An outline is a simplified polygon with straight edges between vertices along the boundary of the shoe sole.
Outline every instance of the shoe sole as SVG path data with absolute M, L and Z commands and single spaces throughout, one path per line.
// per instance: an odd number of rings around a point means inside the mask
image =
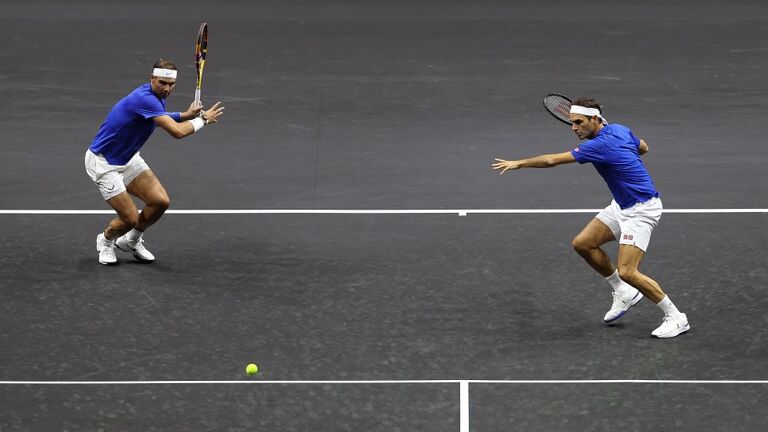
M 634 296 L 628 308 L 615 317 L 609 320 L 604 320 L 604 323 L 610 323 L 615 321 L 622 317 L 626 314 L 626 312 L 643 299 L 642 293 L 638 292 L 635 297 Z
M 99 259 L 99 263 L 106 266 L 113 266 L 118 264 L 118 262 L 117 261 L 111 262 L 104 262 L 100 260 Z

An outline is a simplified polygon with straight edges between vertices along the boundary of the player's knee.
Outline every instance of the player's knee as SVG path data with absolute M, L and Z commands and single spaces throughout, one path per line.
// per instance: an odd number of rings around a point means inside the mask
M 637 281 L 639 276 L 639 272 L 635 268 L 624 267 L 620 266 L 618 269 L 619 277 L 627 283 L 632 284 Z
M 162 195 L 160 196 L 154 197 L 151 201 L 146 204 L 160 211 L 166 211 L 170 206 L 170 198 L 166 195 Z
M 139 220 L 138 213 L 132 213 L 128 215 L 124 215 L 120 217 L 121 221 L 125 224 L 127 229 L 129 230 L 135 228 L 137 225 Z
M 582 255 L 587 253 L 594 248 L 591 242 L 587 241 L 584 237 L 580 236 L 576 236 L 572 241 L 572 246 L 574 250 L 578 253 Z
M 170 206 L 170 200 L 168 196 L 162 196 L 157 202 L 156 206 L 163 211 L 167 210 Z

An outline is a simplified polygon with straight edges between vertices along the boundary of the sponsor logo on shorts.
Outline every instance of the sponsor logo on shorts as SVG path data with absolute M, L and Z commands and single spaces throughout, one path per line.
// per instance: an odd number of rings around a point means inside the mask
M 623 240 L 628 240 L 632 241 L 633 239 L 633 235 L 631 234 L 623 234 Z

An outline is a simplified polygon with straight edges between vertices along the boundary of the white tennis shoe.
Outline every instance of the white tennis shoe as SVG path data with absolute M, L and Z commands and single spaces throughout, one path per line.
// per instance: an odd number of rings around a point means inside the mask
M 652 335 L 658 338 L 671 338 L 690 330 L 690 326 L 685 313 L 680 313 L 675 315 L 665 315 L 663 322 L 659 327 L 652 332 Z
M 99 263 L 106 265 L 113 265 L 117 264 L 117 259 L 115 254 L 114 249 L 115 242 L 111 240 L 106 239 L 103 233 L 102 233 L 97 236 L 96 243 L 96 248 L 99 255 Z
M 141 236 L 134 242 L 129 241 L 124 235 L 117 239 L 115 243 L 115 246 L 122 251 L 132 253 L 134 257 L 143 262 L 153 262 L 155 259 L 154 255 L 145 248 L 143 244 L 144 242 L 142 236 Z
M 629 287 L 630 289 L 621 293 L 613 292 L 613 302 L 611 308 L 604 317 L 604 322 L 609 323 L 615 321 L 620 318 L 633 306 L 643 299 L 643 295 L 638 290 L 632 287 Z

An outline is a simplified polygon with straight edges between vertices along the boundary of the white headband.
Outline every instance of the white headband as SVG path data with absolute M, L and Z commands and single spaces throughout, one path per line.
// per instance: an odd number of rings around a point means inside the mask
M 601 119 L 603 123 L 608 123 L 606 119 L 601 115 L 600 110 L 577 105 L 571 105 L 570 112 L 572 114 L 578 114 L 588 116 L 588 117 L 597 116 Z
M 153 76 L 159 77 L 162 78 L 169 78 L 176 79 L 177 77 L 177 71 L 175 70 L 159 68 L 154 68 L 153 71 Z

